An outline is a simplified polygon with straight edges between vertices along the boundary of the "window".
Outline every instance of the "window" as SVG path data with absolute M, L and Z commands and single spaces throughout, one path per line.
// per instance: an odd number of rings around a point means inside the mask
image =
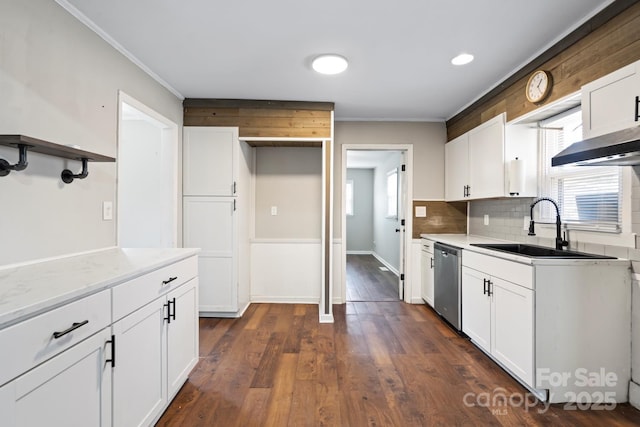
M 387 217 L 392 218 L 397 218 L 398 206 L 398 169 L 396 168 L 387 173 Z
M 346 216 L 354 216 L 354 184 L 353 180 L 347 180 L 345 189 L 346 205 Z
M 562 221 L 570 228 L 621 233 L 622 225 L 622 185 L 621 168 L 613 166 L 580 166 L 570 165 L 551 167 L 551 158 L 556 154 L 573 143 L 582 139 L 582 123 L 581 112 L 578 108 L 541 122 L 542 176 L 542 194 L 558 201 Z M 555 212 L 551 204 L 541 204 L 541 216 L 544 221 L 555 222 Z

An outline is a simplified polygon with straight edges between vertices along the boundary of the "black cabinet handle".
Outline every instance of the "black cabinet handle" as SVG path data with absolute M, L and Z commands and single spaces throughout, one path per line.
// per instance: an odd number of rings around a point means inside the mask
M 640 120 L 640 96 L 636 96 L 635 101 L 635 120 L 636 122 Z
M 167 308 L 167 316 L 163 319 L 166 320 L 169 325 L 171 322 L 171 317 L 170 302 L 166 302 L 168 303 L 162 304 L 164 305 L 162 306 Z
M 178 277 L 176 275 L 175 277 L 171 277 L 167 280 L 162 281 L 163 286 L 164 285 L 168 284 L 173 281 L 177 280 Z
M 111 340 L 110 340 L 106 342 L 111 344 L 111 358 L 106 360 L 107 363 L 110 363 L 112 368 L 116 367 L 115 366 L 115 335 L 112 335 Z
M 493 282 L 489 280 L 487 282 L 488 285 L 487 290 L 487 294 L 488 296 L 492 296 L 493 295 L 493 291 L 491 289 L 492 284 L 493 286 Z
M 174 320 L 175 322 L 176 306 L 176 299 L 175 297 L 171 300 L 167 302 L 172 305 L 173 305 L 173 309 L 171 313 L 169 314 L 173 321 Z
M 85 321 L 73 323 L 69 328 L 63 331 L 59 332 L 54 332 L 53 334 L 53 338 L 58 339 L 85 325 L 89 323 L 89 320 L 85 320 Z
M 434 266 L 434 259 L 432 256 L 430 259 L 430 268 L 432 268 L 433 270 Z
M 487 293 L 487 284 L 488 280 L 487 279 L 483 279 L 483 295 L 486 295 Z

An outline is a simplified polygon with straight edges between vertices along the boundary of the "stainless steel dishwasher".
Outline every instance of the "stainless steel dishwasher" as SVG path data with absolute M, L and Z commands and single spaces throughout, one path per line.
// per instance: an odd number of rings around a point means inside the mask
M 461 331 L 461 249 L 456 247 L 437 242 L 434 245 L 434 274 L 435 278 L 434 287 L 434 307 L 437 312 L 454 327 Z

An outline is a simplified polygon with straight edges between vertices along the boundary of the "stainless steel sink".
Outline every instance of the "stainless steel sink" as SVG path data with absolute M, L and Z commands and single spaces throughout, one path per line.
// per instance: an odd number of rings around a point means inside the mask
M 571 259 L 616 259 L 615 257 L 572 251 L 563 251 L 551 248 L 541 246 L 524 244 L 508 244 L 470 244 L 473 246 L 509 253 L 534 258 L 548 258 Z

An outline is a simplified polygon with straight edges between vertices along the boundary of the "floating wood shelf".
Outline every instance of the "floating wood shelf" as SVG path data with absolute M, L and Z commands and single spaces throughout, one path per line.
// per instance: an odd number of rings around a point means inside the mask
M 38 139 L 23 135 L 0 135 L 0 145 L 17 148 L 21 145 L 27 145 L 27 151 L 74 160 L 79 160 L 86 159 L 95 162 L 115 162 L 115 158 L 87 151 L 68 146 L 58 144 Z
M 88 175 L 88 169 L 87 165 L 89 161 L 98 162 L 115 162 L 115 158 L 106 156 L 72 147 L 53 143 L 22 135 L 0 135 L 0 145 L 19 149 L 19 161 L 12 165 L 4 159 L 0 159 L 0 176 L 6 176 L 12 171 L 21 171 L 27 168 L 28 164 L 27 159 L 27 154 L 29 151 L 62 158 L 81 161 L 82 163 L 82 172 L 75 174 L 66 168 L 62 173 L 60 178 L 67 184 L 73 182 L 74 179 L 85 179 Z

